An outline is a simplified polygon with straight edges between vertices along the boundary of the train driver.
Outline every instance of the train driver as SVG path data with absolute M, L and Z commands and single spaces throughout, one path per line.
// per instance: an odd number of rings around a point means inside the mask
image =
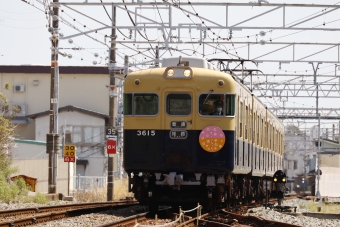
M 218 100 L 214 102 L 214 108 L 215 108 L 214 112 L 213 112 L 208 115 L 223 115 L 222 109 L 223 105 L 223 102 Z

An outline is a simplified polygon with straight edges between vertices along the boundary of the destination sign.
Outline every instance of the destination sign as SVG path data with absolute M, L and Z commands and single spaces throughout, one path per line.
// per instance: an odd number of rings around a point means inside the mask
M 171 121 L 170 126 L 172 128 L 186 128 L 187 126 L 187 125 L 186 121 Z
M 186 139 L 187 137 L 187 131 L 170 131 L 170 138 L 173 139 Z

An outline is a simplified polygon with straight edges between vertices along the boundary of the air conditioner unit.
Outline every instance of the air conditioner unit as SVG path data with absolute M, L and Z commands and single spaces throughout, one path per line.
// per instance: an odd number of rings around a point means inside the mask
M 23 85 L 15 85 L 14 87 L 14 91 L 17 92 L 24 92 L 25 90 L 25 85 L 21 84 Z
M 10 105 L 10 109 L 15 116 L 25 116 L 27 112 L 27 105 L 25 104 L 14 104 L 16 103 Z

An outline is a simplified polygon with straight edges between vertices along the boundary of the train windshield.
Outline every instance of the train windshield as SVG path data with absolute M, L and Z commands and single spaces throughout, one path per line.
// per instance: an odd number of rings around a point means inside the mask
M 169 115 L 190 115 L 191 113 L 192 98 L 190 94 L 168 94 L 166 100 L 166 110 Z
M 157 94 L 149 93 L 135 93 L 131 94 L 124 94 L 124 115 L 155 115 L 158 113 L 159 105 L 159 101 L 158 96 Z
M 231 94 L 201 94 L 199 97 L 199 114 L 202 115 L 225 116 L 234 116 L 235 112 L 235 95 Z

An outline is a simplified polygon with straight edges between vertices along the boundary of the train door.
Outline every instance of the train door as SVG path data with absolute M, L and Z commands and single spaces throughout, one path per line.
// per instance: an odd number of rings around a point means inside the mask
M 165 168 L 173 170 L 177 168 L 183 169 L 184 168 L 189 168 L 193 163 L 193 153 L 196 149 L 196 144 L 193 139 L 197 137 L 193 128 L 196 105 L 194 91 L 189 88 L 172 88 L 164 90 L 162 95 L 164 104 L 163 118 L 162 123 L 163 121 L 164 142 L 163 161 Z

